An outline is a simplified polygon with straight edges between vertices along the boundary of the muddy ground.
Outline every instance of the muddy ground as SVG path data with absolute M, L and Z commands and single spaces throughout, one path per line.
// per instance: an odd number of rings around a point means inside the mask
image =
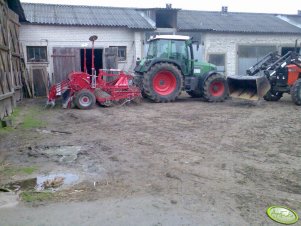
M 19 113 L 14 120 L 14 129 L 1 132 L 0 157 L 1 186 L 17 180 L 53 173 L 71 173 L 80 177 L 76 182 L 57 191 L 49 198 L 32 201 L 22 201 L 21 190 L 15 192 L 18 197 L 18 203 L 0 202 L 0 213 L 1 225 L 157 225 L 214 225 L 218 226 L 229 225 L 279 225 L 267 217 L 265 211 L 271 205 L 286 205 L 301 215 L 301 108 L 294 105 L 288 95 L 278 102 L 259 101 L 255 103 L 242 100 L 228 100 L 223 103 L 209 103 L 183 95 L 174 103 L 156 104 L 145 101 L 138 105 L 107 107 L 96 106 L 92 110 L 62 109 L 58 107 L 50 110 L 42 110 L 45 99 L 25 100 L 19 105 Z M 3 173 L 10 167 L 33 167 L 33 172 L 23 173 L 19 169 L 9 173 Z M 24 127 L 24 119 L 30 115 L 41 122 Z

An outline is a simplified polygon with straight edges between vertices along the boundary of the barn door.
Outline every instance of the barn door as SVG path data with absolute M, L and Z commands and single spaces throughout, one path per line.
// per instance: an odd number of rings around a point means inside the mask
M 33 66 L 30 68 L 32 79 L 32 88 L 34 96 L 47 96 L 48 92 L 48 74 L 46 68 L 46 66 Z
M 52 82 L 55 83 L 61 82 L 61 81 L 66 79 L 68 74 L 73 71 L 80 71 L 81 64 L 80 59 L 80 50 L 81 49 L 77 48 L 54 47 L 52 56 L 53 60 L 53 66 L 54 68 Z
M 110 48 L 105 48 L 104 55 L 104 68 L 107 69 L 117 69 L 118 67 L 118 48 L 116 47 L 108 47 Z
M 276 51 L 276 46 L 249 46 L 242 45 L 238 46 L 238 74 L 243 75 L 247 74 L 246 73 L 246 70 L 249 68 L 262 58 L 262 57 L 271 52 Z
M 118 48 L 116 47 L 108 47 L 110 48 L 105 48 L 104 53 L 104 69 L 118 69 Z M 115 76 L 104 76 L 104 78 L 103 79 L 108 82 L 112 81 L 118 77 Z M 115 74 L 119 72 L 114 71 L 116 72 L 109 72 Z

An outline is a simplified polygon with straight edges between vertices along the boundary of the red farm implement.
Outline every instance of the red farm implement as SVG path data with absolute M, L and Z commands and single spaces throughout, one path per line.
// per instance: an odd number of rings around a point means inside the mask
M 86 73 L 86 63 L 84 65 L 84 72 L 72 72 L 68 75 L 68 79 L 65 80 L 52 86 L 49 91 L 47 105 L 55 106 L 55 100 L 62 96 L 63 100 L 63 107 L 70 108 L 74 105 L 80 109 L 90 109 L 95 105 L 96 101 L 100 104 L 105 106 L 109 106 L 116 102 L 128 102 L 134 100 L 140 99 L 141 95 L 141 92 L 139 88 L 133 85 L 132 81 L 133 77 L 119 70 L 104 70 L 100 69 L 97 76 L 94 66 L 94 42 L 97 38 L 97 36 L 91 36 L 89 41 L 92 41 L 92 75 Z

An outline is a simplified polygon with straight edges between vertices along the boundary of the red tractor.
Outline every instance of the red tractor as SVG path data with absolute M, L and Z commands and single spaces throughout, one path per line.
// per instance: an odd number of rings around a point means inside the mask
M 240 98 L 253 100 L 257 100 L 262 97 L 267 101 L 278 101 L 283 95 L 283 93 L 287 93 L 291 94 L 292 101 L 297 105 L 301 105 L 301 54 L 296 52 L 297 42 L 296 44 L 295 51 L 290 51 L 282 56 L 275 52 L 269 53 L 246 71 L 247 75 L 241 76 L 228 76 L 227 80 L 229 88 L 230 96 Z
M 52 86 L 49 91 L 47 105 L 54 106 L 56 98 L 63 97 L 63 107 L 70 108 L 74 105 L 80 109 L 90 109 L 95 105 L 96 101 L 100 104 L 105 106 L 109 106 L 116 102 L 123 101 L 124 103 L 130 101 L 140 99 L 141 95 L 140 89 L 133 85 L 132 81 L 133 77 L 119 70 L 106 70 L 100 69 L 97 76 L 94 66 L 94 41 L 97 40 L 97 36 L 92 36 L 88 39 L 92 42 L 92 75 L 88 74 L 86 67 L 86 57 L 84 60 L 84 72 L 72 72 L 68 75 L 68 79 L 65 80 Z

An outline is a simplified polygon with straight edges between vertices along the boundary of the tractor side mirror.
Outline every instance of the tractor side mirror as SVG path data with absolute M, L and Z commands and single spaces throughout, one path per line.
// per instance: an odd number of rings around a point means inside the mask
M 141 60 L 138 56 L 136 60 L 136 66 L 138 66 L 140 64 Z

